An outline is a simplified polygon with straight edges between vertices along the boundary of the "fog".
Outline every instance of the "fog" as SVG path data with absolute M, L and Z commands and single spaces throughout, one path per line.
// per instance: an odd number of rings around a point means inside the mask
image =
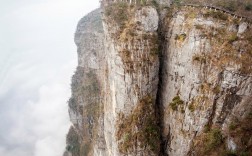
M 1 2 L 0 11 L 0 107 L 0 156 L 61 156 L 65 147 L 65 136 L 70 125 L 67 108 L 67 101 L 71 94 L 70 87 L 71 78 L 77 64 L 77 58 L 76 47 L 74 43 L 74 33 L 78 20 L 86 14 L 99 6 L 99 0 L 88 1 L 82 0 L 10 0 Z

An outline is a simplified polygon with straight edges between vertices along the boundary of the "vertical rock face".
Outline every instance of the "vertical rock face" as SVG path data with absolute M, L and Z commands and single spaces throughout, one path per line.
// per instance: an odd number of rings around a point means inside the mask
M 251 66 L 246 63 L 251 57 L 251 41 L 246 40 L 245 33 L 239 38 L 239 27 L 244 27 L 242 22 L 233 30 L 228 29 L 236 25 L 230 15 L 225 15 L 229 21 L 209 17 L 205 17 L 209 10 L 201 9 L 183 8 L 166 21 L 170 27 L 164 26 L 167 28 L 164 52 L 164 60 L 162 76 L 163 83 L 162 88 L 162 99 L 164 118 L 163 117 L 164 132 L 163 134 L 167 141 L 167 152 L 170 155 L 186 155 L 188 154 L 203 155 L 201 149 L 194 154 L 193 147 L 206 148 L 211 155 L 211 150 L 216 150 L 221 144 L 216 143 L 215 149 L 207 149 L 209 145 L 199 147 L 199 141 L 206 139 L 205 145 L 208 139 L 203 137 L 214 129 L 221 130 L 222 134 L 221 142 L 226 137 L 230 138 L 229 126 L 233 117 L 242 119 L 247 113 L 251 112 L 251 108 L 245 110 L 241 107 L 251 107 L 251 102 L 246 101 L 252 96 Z M 231 141 L 231 145 L 233 149 L 235 143 Z M 246 71 L 243 71 L 243 66 L 246 66 Z
M 122 153 L 132 155 L 154 155 L 155 150 L 160 148 L 153 144 L 160 138 L 155 133 L 152 137 L 145 133 L 146 128 L 153 128 L 154 133 L 158 132 L 155 106 L 155 102 L 157 90 L 159 66 L 158 51 L 158 36 L 157 31 L 159 18 L 156 9 L 150 6 L 139 9 L 132 7 L 125 3 L 119 4 L 115 3 L 105 9 L 105 14 L 104 27 L 106 39 L 105 42 L 107 67 L 106 100 L 104 107 L 104 117 L 105 139 L 108 144 L 107 144 L 109 155 L 119 155 Z M 148 127 L 147 121 L 151 118 L 153 121 L 153 127 Z M 144 112 L 141 109 L 150 110 L 150 112 Z M 156 138 L 152 138 L 155 134 Z M 138 107 L 142 107 L 140 110 Z
M 104 47 L 104 33 L 102 25 L 101 14 L 101 10 L 97 9 L 80 20 L 78 24 L 77 29 L 75 35 L 75 42 L 77 46 L 78 50 L 78 66 L 75 74 L 72 79 L 72 96 L 69 101 L 69 111 L 70 119 L 73 124 L 67 136 L 67 152 L 65 153 L 70 153 L 74 156 L 85 155 L 93 155 L 96 153 L 104 153 L 105 147 L 104 143 L 103 126 L 103 95 L 104 77 Z
M 249 155 L 252 151 L 252 129 L 251 125 L 252 113 L 252 65 L 251 61 L 252 55 L 252 31 L 247 20 L 238 20 L 231 15 L 201 7 L 191 7 L 185 6 L 177 8 L 176 6 L 164 7 L 158 7 L 150 1 L 139 1 L 117 2 L 103 1 L 103 16 L 101 20 L 101 10 L 96 10 L 85 17 L 79 22 L 75 36 L 75 41 L 78 48 L 78 66 L 72 82 L 72 97 L 69 101 L 69 114 L 73 125 L 67 137 L 67 150 L 64 155 L 83 156 L 89 155 L 102 156 L 139 155 L 147 156 L 152 155 L 167 155 L 171 156 L 202 155 Z M 160 1 L 159 5 L 163 6 L 165 2 L 170 5 L 170 1 Z

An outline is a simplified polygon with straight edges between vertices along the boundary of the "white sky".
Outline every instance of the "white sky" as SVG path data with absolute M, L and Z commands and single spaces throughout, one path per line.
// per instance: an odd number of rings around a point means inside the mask
M 70 123 L 68 118 L 67 105 L 67 101 L 70 96 L 70 80 L 77 64 L 77 60 L 76 47 L 74 43 L 74 34 L 77 23 L 84 15 L 98 7 L 99 7 L 99 0 L 22 0 L 1 0 L 0 11 L 0 109 L 0 156 L 61 156 L 65 148 L 65 136 L 68 130 Z

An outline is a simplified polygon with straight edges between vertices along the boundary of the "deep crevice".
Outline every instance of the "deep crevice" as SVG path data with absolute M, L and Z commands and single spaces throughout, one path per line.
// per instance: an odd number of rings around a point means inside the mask
M 158 81 L 159 79 L 157 92 L 156 99 L 156 113 L 159 118 L 159 122 L 158 124 L 160 128 L 160 149 L 159 156 L 168 156 L 168 154 L 166 152 L 169 136 L 163 136 L 164 125 L 163 121 L 164 117 L 164 108 L 162 102 L 162 92 L 163 78 L 162 80 L 164 73 L 163 75 L 164 61 L 164 57 L 166 46 L 165 36 L 164 32 L 167 32 L 163 30 L 163 19 L 161 19 L 161 16 L 160 11 L 158 8 L 157 11 L 159 15 L 159 19 L 158 30 L 157 29 L 158 35 L 158 40 L 159 48 L 158 46 L 159 56 L 159 68 Z

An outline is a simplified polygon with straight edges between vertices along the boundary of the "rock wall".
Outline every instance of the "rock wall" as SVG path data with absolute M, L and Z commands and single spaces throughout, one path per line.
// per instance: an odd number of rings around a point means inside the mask
M 251 99 L 252 92 L 251 65 L 247 64 L 251 58 L 251 41 L 248 41 L 246 34 L 248 30 L 247 24 L 242 22 L 237 22 L 232 16 L 223 14 L 221 19 L 214 14 L 209 16 L 209 10 L 203 8 L 199 9 L 182 7 L 179 11 L 170 13 L 171 18 L 166 18 L 163 29 L 166 29 L 163 53 L 163 62 L 161 98 L 162 110 L 164 115 L 163 122 L 163 138 L 167 141 L 166 148 L 166 152 L 170 155 L 205 155 L 201 151 L 195 152 L 193 148 L 198 142 L 197 138 L 208 133 L 213 129 L 217 129 L 221 131 L 222 138 L 220 140 L 224 142 L 226 138 L 230 138 L 229 129 L 230 121 L 233 116 L 239 118 L 251 112 L 251 104 L 247 99 Z M 208 145 L 200 147 L 206 149 L 209 155 L 211 155 L 211 150 L 219 151 L 216 148 L 222 144 L 217 142 L 211 149 L 207 149 Z M 240 107 L 250 108 L 245 110 Z M 226 152 L 231 149 L 225 148 Z M 242 28 L 245 24 L 246 30 Z M 207 145 L 207 142 L 200 142 Z M 245 66 L 246 71 L 242 71 Z M 240 32 L 241 28 L 244 31 Z
M 157 31 L 159 18 L 156 9 L 150 6 L 139 8 L 141 9 L 132 8 L 126 4 L 116 4 L 116 3 L 105 9 L 105 14 L 104 27 L 106 40 L 105 41 L 107 68 L 107 99 L 104 106 L 104 115 L 105 137 L 110 155 L 121 155 L 119 153 L 139 155 L 155 155 L 152 149 L 157 147 L 151 147 L 154 146 L 152 142 L 143 142 L 141 138 L 146 139 L 149 141 L 154 140 L 153 136 L 147 136 L 144 132 L 148 125 L 146 123 L 148 119 L 153 117 L 153 124 L 157 125 L 155 110 L 155 105 L 158 81 L 159 64 L 158 53 L 158 36 Z M 137 110 L 137 106 L 143 103 L 144 107 L 151 107 L 152 112 L 146 112 L 146 117 L 142 116 L 143 114 Z M 129 121 L 129 124 L 126 124 L 130 117 L 137 121 Z M 154 131 L 158 131 L 158 129 L 154 129 Z
M 104 74 L 105 70 L 104 65 L 105 64 L 104 60 L 105 56 L 104 49 L 104 33 L 102 25 L 101 14 L 101 9 L 97 9 L 80 20 L 78 24 L 77 29 L 75 35 L 75 42 L 77 46 L 78 58 L 78 66 L 74 75 L 72 79 L 72 96 L 69 101 L 69 111 L 70 119 L 73 124 L 67 136 L 67 142 L 66 153 L 73 156 L 88 155 L 97 155 L 100 153 L 105 153 L 106 146 L 105 146 L 103 122 L 103 103 Z
M 251 61 L 252 55 L 252 29 L 245 19 L 236 19 L 233 15 L 201 7 L 194 7 L 171 5 L 169 1 L 164 8 L 164 3 L 155 4 L 150 1 L 134 1 L 123 2 L 111 1 L 102 1 L 102 19 L 101 10 L 97 10 L 83 18 L 78 24 L 75 39 L 78 49 L 79 63 L 72 84 L 72 97 L 69 101 L 69 113 L 73 125 L 67 137 L 67 150 L 65 154 L 76 156 L 92 155 L 99 156 L 139 155 L 143 156 L 156 155 L 182 156 L 189 155 L 249 155 L 252 151 L 252 128 L 250 123 L 252 118 L 252 65 Z

